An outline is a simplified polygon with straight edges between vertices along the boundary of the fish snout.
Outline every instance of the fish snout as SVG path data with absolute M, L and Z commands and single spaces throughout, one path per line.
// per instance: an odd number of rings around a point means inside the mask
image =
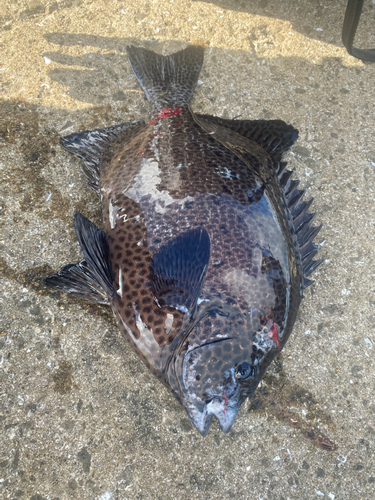
M 232 427 L 236 419 L 241 404 L 236 400 L 229 400 L 224 393 L 222 397 L 218 396 L 213 397 L 210 401 L 202 403 L 201 401 L 197 404 L 192 403 L 186 406 L 185 407 L 190 420 L 204 438 L 208 433 L 213 415 L 217 419 L 221 430 L 225 433 L 228 433 Z

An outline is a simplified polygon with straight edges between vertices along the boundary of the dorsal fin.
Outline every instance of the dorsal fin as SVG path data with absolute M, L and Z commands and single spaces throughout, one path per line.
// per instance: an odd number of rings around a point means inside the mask
M 202 228 L 197 228 L 186 231 L 165 245 L 164 244 L 153 257 L 151 267 L 152 285 L 153 293 L 160 306 L 167 306 L 176 308 L 186 313 L 192 311 L 197 301 L 206 273 L 210 257 L 210 238 L 206 229 Z
M 322 224 L 319 226 L 311 226 L 316 214 L 306 212 L 314 199 L 305 202 L 301 200 L 306 191 L 297 189 L 299 182 L 291 180 L 292 172 L 285 169 L 281 176 L 280 182 L 282 182 L 285 197 L 291 214 L 293 218 L 293 222 L 298 241 L 302 261 L 302 265 L 304 280 L 303 284 L 304 288 L 311 285 L 313 281 L 306 278 L 323 262 L 324 259 L 314 261 L 312 260 L 317 253 L 319 248 L 313 241 L 315 237 L 322 228 Z
M 109 145 L 117 139 L 119 135 L 126 133 L 130 136 L 138 130 L 138 127 L 144 125 L 144 121 L 133 121 L 101 129 L 88 130 L 77 133 L 74 133 L 60 139 L 60 143 L 63 148 L 79 157 L 84 161 L 83 170 L 88 180 L 89 186 L 95 191 L 99 193 L 100 167 L 100 162 L 104 152 L 108 149 Z
M 211 122 L 225 127 L 255 142 L 268 152 L 275 166 L 280 162 L 282 157 L 286 151 L 288 151 L 298 138 L 298 130 L 281 120 L 237 120 L 220 118 L 209 115 L 204 115 L 196 114 L 200 123 L 207 123 Z
M 313 218 L 306 212 L 312 201 L 305 202 L 301 201 L 304 194 L 303 190 L 298 189 L 299 181 L 292 179 L 293 171 L 286 169 L 286 163 L 281 161 L 283 154 L 291 147 L 298 137 L 298 130 L 280 120 L 253 120 L 228 120 L 207 115 L 193 114 L 194 120 L 208 133 L 214 133 L 217 140 L 240 156 L 242 152 L 241 147 L 241 140 L 248 139 L 257 145 L 257 157 L 262 158 L 259 153 L 263 150 L 267 152 L 271 159 L 285 196 L 288 208 L 292 216 L 300 248 L 304 278 L 304 287 L 314 283 L 306 277 L 323 261 L 312 261 L 311 248 L 317 253 L 318 248 L 312 241 L 321 228 L 309 228 Z M 239 135 L 223 140 L 223 132 L 226 129 Z M 241 156 L 246 161 L 246 154 Z M 251 147 L 249 147 L 249 151 L 251 155 Z

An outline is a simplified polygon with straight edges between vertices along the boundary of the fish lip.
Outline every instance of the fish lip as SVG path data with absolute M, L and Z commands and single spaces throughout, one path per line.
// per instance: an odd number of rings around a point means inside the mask
M 207 437 L 213 416 L 217 419 L 221 431 L 226 434 L 230 431 L 235 421 L 241 405 L 240 401 L 230 401 L 223 412 L 222 398 L 216 396 L 207 404 L 206 402 L 202 411 L 200 411 L 190 402 L 189 408 L 185 407 L 188 417 L 194 426 L 203 437 Z
M 222 398 L 214 398 L 208 405 L 208 413 L 213 416 L 215 416 L 218 421 L 220 428 L 225 434 L 230 431 L 236 419 L 239 409 L 241 405 L 236 396 L 235 399 L 229 400 L 227 405 L 223 409 L 222 402 Z
M 210 425 L 213 416 L 208 413 L 206 403 L 202 411 L 198 410 L 193 403 L 189 402 L 188 406 L 185 405 L 185 409 L 188 417 L 194 426 L 202 436 L 202 437 L 206 437 L 209 431 Z

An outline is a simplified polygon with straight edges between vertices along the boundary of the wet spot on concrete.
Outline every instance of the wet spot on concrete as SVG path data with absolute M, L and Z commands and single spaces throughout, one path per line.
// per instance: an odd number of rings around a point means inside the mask
M 186 418 L 182 418 L 180 421 L 181 427 L 184 432 L 188 432 L 192 430 L 193 430 L 193 426 L 191 422 Z
M 19 272 L 15 269 L 9 266 L 4 258 L 0 257 L 0 273 L 2 277 L 19 282 L 22 286 L 31 287 L 33 291 L 41 295 L 53 294 L 54 292 L 59 298 L 59 294 L 46 288 L 43 281 L 45 277 L 46 277 L 53 273 L 53 269 L 48 264 L 28 269 L 22 272 Z M 32 305 L 30 299 L 19 303 L 21 308 L 26 308 Z
M 352 375 L 357 378 L 361 378 L 364 376 L 360 373 L 363 369 L 363 368 L 357 365 L 356 365 L 352 367 L 351 370 Z
M 73 491 L 77 489 L 78 487 L 78 485 L 75 479 L 72 479 L 68 481 L 68 488 Z
M 190 477 L 190 485 L 193 486 L 197 487 L 198 490 L 206 490 L 210 488 L 218 482 L 218 477 L 211 473 L 204 473 L 200 471 L 196 471 L 198 472 L 194 474 Z
M 101 344 L 105 351 L 108 352 L 121 351 L 121 344 L 119 340 L 119 336 L 118 329 L 112 328 L 110 330 L 106 332 L 104 336 Z
M 79 400 L 76 407 L 77 408 L 77 412 L 80 413 L 83 405 L 83 403 L 81 399 L 79 399 Z
M 323 311 L 329 313 L 329 314 L 333 314 L 338 311 L 338 306 L 334 304 L 331 304 L 327 306 L 322 308 Z
M 78 460 L 82 463 L 83 470 L 85 473 L 89 473 L 90 472 L 91 462 L 91 456 L 85 448 L 83 448 L 77 455 Z
M 29 403 L 26 407 L 26 411 L 32 411 L 30 412 L 35 413 L 37 409 L 37 405 L 33 403 Z
M 294 385 L 289 382 L 284 373 L 280 370 L 278 378 L 268 374 L 263 377 L 266 384 L 260 387 L 256 392 L 254 398 L 251 402 L 249 411 L 265 414 L 273 417 L 292 428 L 298 429 L 304 436 L 314 444 L 322 449 L 329 451 L 336 449 L 335 443 L 329 438 L 323 434 L 315 424 L 318 420 L 323 423 L 332 430 L 336 428 L 331 417 L 319 409 L 319 404 L 314 398 L 312 394 L 302 387 L 296 384 Z M 296 410 L 300 407 L 300 411 Z
M 75 423 L 75 421 L 73 420 L 66 420 L 62 425 L 63 428 L 68 431 L 72 431 L 74 427 Z
M 118 481 L 120 481 L 124 483 L 126 485 L 130 484 L 133 480 L 134 473 L 135 467 L 131 465 L 131 466 L 126 467 L 126 468 L 118 477 Z
M 311 153 L 310 153 L 309 149 L 303 146 L 297 145 L 298 146 L 294 146 L 293 151 L 296 154 L 300 156 L 305 158 L 309 157 Z
M 23 19 L 27 17 L 36 15 L 44 12 L 45 8 L 42 2 L 38 0 L 30 0 L 28 3 L 28 8 L 21 13 L 20 18 L 21 19 Z
M 123 91 L 119 91 L 112 95 L 113 100 L 118 101 L 125 101 L 127 99 L 126 95 Z
M 60 394 L 65 394 L 69 392 L 75 385 L 72 379 L 72 364 L 67 361 L 60 361 L 58 370 L 53 374 L 54 387 L 54 391 Z
M 20 456 L 20 452 L 18 448 L 15 452 L 15 454 L 11 465 L 11 469 L 14 471 L 16 471 L 19 465 Z

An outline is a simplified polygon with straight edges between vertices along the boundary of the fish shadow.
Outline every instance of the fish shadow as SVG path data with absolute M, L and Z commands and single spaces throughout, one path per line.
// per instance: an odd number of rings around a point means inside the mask
M 289 2 L 266 0 L 193 0 L 213 4 L 220 8 L 233 11 L 246 13 L 290 22 L 294 30 L 307 37 L 313 39 L 337 46 L 342 47 L 342 43 L 341 39 L 344 16 L 347 4 L 347 0 L 341 0 L 341 5 L 334 8 L 330 5 L 324 5 L 320 2 L 312 2 L 309 0 L 303 0 L 295 3 L 295 8 L 291 8 L 294 2 Z M 370 4 L 370 2 L 365 2 L 359 27 L 359 33 L 368 34 L 371 20 L 374 22 L 375 6 Z M 262 26 L 249 33 L 249 40 L 253 39 L 257 32 L 264 30 L 267 26 Z
M 49 79 L 66 87 L 66 94 L 75 100 L 103 107 L 122 106 L 124 113 L 128 112 L 131 104 L 136 103 L 137 115 L 146 115 L 148 110 L 146 99 L 132 70 L 126 54 L 126 47 L 132 44 L 145 47 L 154 51 L 174 52 L 187 46 L 184 42 L 173 40 L 160 42 L 155 39 L 140 40 L 135 38 L 116 38 L 91 35 L 60 33 L 51 33 L 43 36 L 49 43 L 63 47 L 89 47 L 93 50 L 85 54 L 74 56 L 55 51 L 48 51 L 42 54 L 46 62 L 52 61 L 62 66 L 48 71 Z M 327 70 L 327 76 L 331 79 L 337 78 L 344 67 L 341 58 L 325 57 L 319 65 L 314 64 L 302 57 L 282 57 L 274 59 L 263 58 L 255 51 L 253 42 L 272 35 L 266 27 L 255 28 L 249 36 L 249 50 L 229 50 L 212 47 L 205 52 L 205 63 L 201 72 L 201 78 L 206 80 L 212 72 L 221 80 L 233 78 L 234 66 L 232 72 L 224 71 L 228 64 L 238 60 L 239 56 L 244 57 L 246 65 L 253 71 L 260 72 L 259 64 L 265 74 L 265 83 L 270 80 L 289 82 L 291 104 L 297 107 L 303 106 L 303 99 L 301 95 L 307 90 L 295 89 L 296 96 L 294 92 L 296 76 L 304 71 L 311 74 L 319 68 L 319 72 Z M 215 90 L 208 85 L 199 86 L 195 94 L 203 93 L 203 99 L 216 102 Z M 256 117 L 268 119 L 273 118 L 267 111 L 264 116 Z M 269 90 L 265 85 L 264 91 L 266 97 Z M 309 86 L 313 87 L 314 83 L 309 82 Z M 330 92 L 336 92 L 333 86 Z M 338 88 L 336 95 L 340 96 Z
M 92 47 L 93 51 L 80 56 L 72 56 L 55 51 L 49 51 L 42 54 L 45 59 L 65 66 L 53 69 L 48 74 L 51 80 L 69 87 L 66 93 L 72 98 L 82 102 L 90 103 L 96 105 L 109 105 L 114 102 L 127 101 L 129 95 L 140 94 L 144 100 L 143 93 L 129 63 L 125 50 L 128 45 L 140 45 L 139 40 L 134 38 L 116 38 L 91 35 L 84 35 L 64 33 L 51 33 L 44 36 L 46 40 L 52 44 L 63 46 Z M 157 40 L 149 40 L 145 43 L 150 50 L 156 50 L 160 45 Z M 181 43 L 177 41 L 176 50 L 182 48 Z

